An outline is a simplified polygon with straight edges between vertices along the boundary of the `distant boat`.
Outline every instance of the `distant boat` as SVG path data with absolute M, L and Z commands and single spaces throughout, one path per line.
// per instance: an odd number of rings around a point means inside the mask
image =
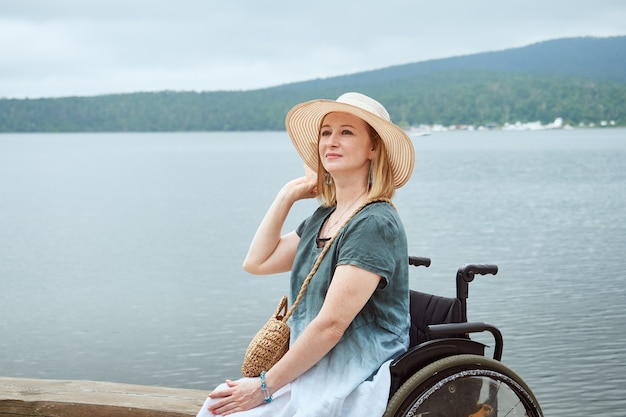
M 557 117 L 553 122 L 546 125 L 543 125 L 540 121 L 524 123 L 518 122 L 514 124 L 510 124 L 508 123 L 503 126 L 502 130 L 514 130 L 518 131 L 527 130 L 539 130 L 562 129 L 567 129 L 572 128 L 568 125 L 564 125 L 562 117 Z
M 421 126 L 417 127 L 413 126 L 412 125 L 407 132 L 408 135 L 413 137 L 426 136 L 430 135 L 431 134 L 431 130 L 429 128 Z

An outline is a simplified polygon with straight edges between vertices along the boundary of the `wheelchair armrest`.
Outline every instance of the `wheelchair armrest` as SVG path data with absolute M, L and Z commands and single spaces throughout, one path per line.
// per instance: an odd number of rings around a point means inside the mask
M 477 333 L 488 331 L 493 335 L 495 342 L 493 359 L 500 361 L 501 360 L 503 348 L 503 337 L 499 329 L 494 326 L 481 322 L 467 322 L 463 323 L 454 323 L 430 325 L 426 328 L 429 335 L 435 337 L 456 335 L 460 334 Z
M 484 356 L 485 345 L 479 342 L 471 340 L 468 338 L 443 338 L 424 342 L 408 350 L 393 361 L 390 366 L 391 380 L 390 398 L 396 391 L 396 390 L 414 374 L 424 367 L 442 358 L 465 354 L 471 354 L 480 356 Z

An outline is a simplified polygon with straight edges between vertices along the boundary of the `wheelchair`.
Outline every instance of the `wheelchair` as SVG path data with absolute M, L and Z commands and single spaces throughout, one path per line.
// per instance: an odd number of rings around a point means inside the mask
M 456 298 L 438 296 L 411 290 L 410 307 L 411 318 L 410 345 L 409 350 L 393 361 L 390 367 L 391 375 L 390 397 L 384 417 L 513 417 L 518 416 L 543 417 L 539 403 L 528 386 L 516 373 L 501 362 L 503 339 L 501 332 L 493 326 L 483 322 L 467 322 L 467 303 L 469 284 L 476 275 L 495 275 L 499 268 L 495 265 L 469 264 L 458 269 L 456 277 Z M 490 332 L 494 340 L 493 359 L 485 356 L 485 345 L 470 338 L 471 333 Z M 430 258 L 410 256 L 409 265 L 430 267 Z

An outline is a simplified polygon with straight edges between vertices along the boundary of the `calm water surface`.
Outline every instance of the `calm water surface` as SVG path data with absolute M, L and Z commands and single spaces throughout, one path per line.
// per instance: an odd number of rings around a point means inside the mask
M 302 166 L 284 132 L 261 133 L 84 134 L 0 135 L 0 376 L 99 380 L 154 385 L 209 389 L 227 377 L 238 377 L 242 354 L 250 338 L 273 311 L 280 295 L 287 292 L 288 276 L 254 277 L 242 272 L 241 263 L 251 237 L 276 191 L 286 180 L 302 174 Z M 626 246 L 626 129 L 523 132 L 447 132 L 414 139 L 417 157 L 413 179 L 398 192 L 396 202 L 408 232 L 411 254 L 432 257 L 432 267 L 412 270 L 411 287 L 443 295 L 453 295 L 455 269 L 466 263 L 497 263 L 501 269 L 496 277 L 478 277 L 470 286 L 469 319 L 497 324 L 505 336 L 504 362 L 522 376 L 538 397 L 547 416 L 593 415 L 623 416 L 626 405 L 626 295 L 623 262 Z M 292 228 L 315 207 L 313 200 L 297 204 L 286 228 Z

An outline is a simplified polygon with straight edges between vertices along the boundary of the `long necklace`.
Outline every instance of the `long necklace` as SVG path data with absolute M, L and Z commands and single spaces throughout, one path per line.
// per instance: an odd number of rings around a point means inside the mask
M 362 194 L 357 197 L 350 206 L 349 206 L 334 220 L 332 224 L 330 224 L 327 228 L 327 233 L 329 233 L 339 222 L 348 211 L 353 208 L 358 201 L 367 193 L 366 189 Z

